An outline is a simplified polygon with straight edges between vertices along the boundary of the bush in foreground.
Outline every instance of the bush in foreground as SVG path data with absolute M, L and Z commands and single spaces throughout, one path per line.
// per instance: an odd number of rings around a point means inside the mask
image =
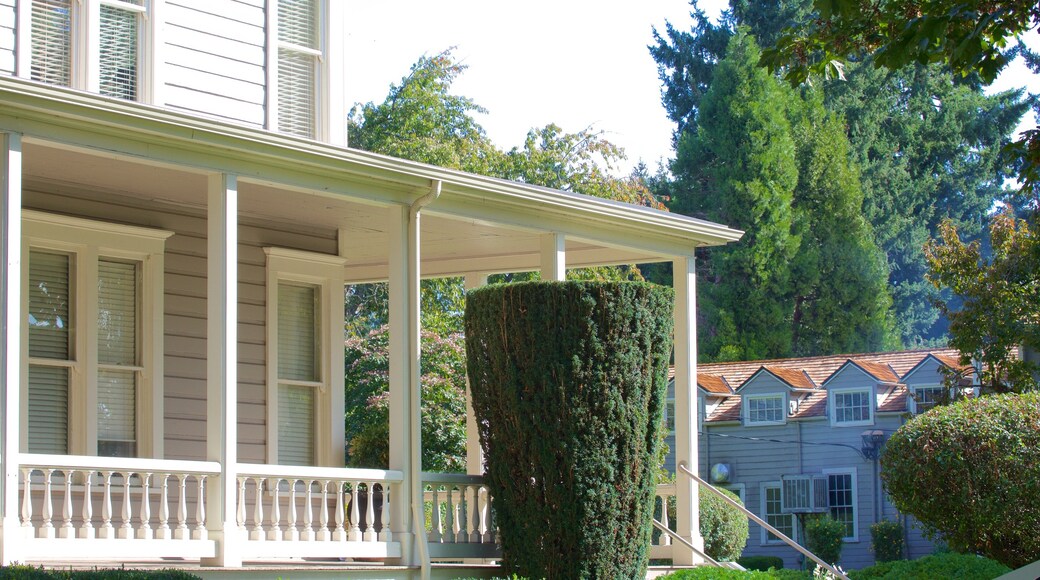
M 829 564 L 837 564 L 840 559 L 846 529 L 844 524 L 827 515 L 809 518 L 805 525 L 806 543 L 805 547 L 818 557 Z
M 933 536 L 940 536 L 954 549 L 961 552 L 977 552 L 1016 569 L 1040 558 L 1040 468 L 1040 392 L 1018 395 L 990 395 L 935 408 L 914 418 L 903 426 L 890 438 L 881 457 L 882 477 L 886 489 L 899 511 L 915 516 Z
M 1008 567 L 996 561 L 975 555 L 949 552 L 928 556 L 914 561 L 900 560 L 887 562 L 849 573 L 851 580 L 933 580 L 937 579 L 954 580 L 990 580 L 1011 572 Z
M 872 549 L 875 555 L 875 560 L 880 563 L 898 560 L 903 558 L 905 540 L 903 526 L 898 522 L 890 520 L 882 520 L 871 525 Z
M 758 555 L 760 556 L 748 556 L 740 557 L 737 561 L 738 564 L 749 570 L 766 571 L 770 569 L 782 569 L 784 566 L 783 558 L 775 556 Z
M 749 530 L 748 518 L 737 509 L 728 504 L 714 494 L 699 486 L 699 528 L 705 544 L 705 553 L 717 561 L 736 561 L 740 556 L 747 542 Z M 722 489 L 721 491 L 734 500 L 740 502 L 739 498 L 730 491 Z

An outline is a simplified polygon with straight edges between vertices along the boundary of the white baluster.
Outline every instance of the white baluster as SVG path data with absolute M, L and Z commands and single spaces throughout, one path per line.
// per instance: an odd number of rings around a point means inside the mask
M 333 540 L 339 542 L 347 540 L 347 534 L 345 528 L 345 510 L 343 504 L 343 499 L 345 491 L 343 487 L 344 483 L 340 481 L 335 482 L 336 497 L 335 518 L 336 524 L 336 528 L 333 534 Z
M 54 538 L 54 528 L 52 523 L 53 509 L 52 507 L 51 480 L 53 469 L 44 469 L 44 494 L 42 508 L 42 524 L 38 532 L 38 537 L 43 538 Z
M 329 541 L 331 538 L 331 533 L 329 529 L 328 496 L 328 486 L 330 482 L 324 479 L 321 483 L 321 494 L 322 496 L 319 515 L 319 519 L 320 527 L 317 534 L 317 541 Z
M 106 470 L 103 474 L 103 497 L 102 520 L 102 526 L 100 530 L 99 537 L 106 539 L 111 539 L 115 538 L 115 531 L 112 522 L 113 512 L 112 497 L 111 499 L 112 476 L 114 472 Z
M 456 543 L 464 543 L 468 541 L 468 535 L 465 530 L 468 518 L 468 512 L 464 511 L 469 508 L 466 504 L 466 486 L 461 484 L 458 486 L 459 500 L 455 507 L 454 517 L 455 516 L 454 524 L 455 540 Z
M 445 523 L 446 533 L 442 536 L 444 543 L 455 543 L 457 536 L 457 524 L 458 518 L 455 509 L 453 485 L 449 484 L 446 487 L 446 508 L 445 517 L 449 519 Z
M 133 472 L 125 472 L 123 476 L 122 516 L 122 524 L 117 531 L 117 537 L 121 539 L 131 539 L 134 537 L 133 528 L 131 521 L 132 515 L 132 510 L 130 488 L 130 483 Z
M 481 543 L 480 522 L 481 524 L 479 503 L 480 489 L 480 484 L 470 486 L 472 493 L 472 500 L 467 502 L 467 513 L 469 524 L 469 536 L 468 541 L 471 543 Z
M 172 538 L 172 532 L 169 526 L 169 509 L 168 486 L 169 473 L 161 473 L 159 479 L 161 488 L 159 512 L 159 526 L 155 536 L 159 539 L 167 540 Z
M 30 468 L 22 468 L 23 482 L 21 512 L 21 524 L 24 536 L 29 538 L 35 535 L 32 529 L 32 512 L 33 514 L 31 499 L 31 475 L 34 469 Z
M 668 496 L 664 495 L 661 495 L 662 514 L 661 522 L 666 528 L 670 528 L 669 522 L 668 505 Z M 671 546 L 671 536 L 666 533 L 662 533 L 660 537 L 660 545 L 667 546 Z
M 238 480 L 239 485 L 237 503 L 236 520 L 238 529 L 241 535 L 246 535 L 246 477 L 239 477 Z
M 289 541 L 299 541 L 299 532 L 297 524 L 296 485 L 298 480 L 293 479 L 288 481 L 289 487 L 289 510 L 288 514 L 289 524 L 285 533 L 285 539 Z
M 373 482 L 366 482 L 367 497 L 366 516 L 366 527 L 363 538 L 367 542 L 376 542 L 377 536 L 374 525 L 375 521 L 374 499 L 375 491 Z
M 380 518 L 381 526 L 381 530 L 379 534 L 379 540 L 383 542 L 388 542 L 392 541 L 392 535 L 389 524 L 389 507 L 388 502 L 389 490 L 386 483 L 381 483 L 382 501 L 382 508 Z
M 73 470 L 65 470 L 63 474 L 64 476 L 64 495 L 62 508 L 63 524 L 59 532 L 59 538 L 75 538 L 75 530 L 72 522 L 73 514 L 71 484 L 73 476 L 76 472 Z
M 94 472 L 87 470 L 84 474 L 84 496 L 82 508 L 82 517 L 83 523 L 78 532 L 78 537 L 82 539 L 92 539 L 96 536 L 92 520 L 92 480 Z
M 358 502 L 358 482 L 351 482 L 352 491 L 351 500 L 351 505 L 350 520 L 351 526 L 348 537 L 348 541 L 360 541 L 361 537 L 359 525 L 360 518 Z
M 190 534 L 187 523 L 187 508 L 186 491 L 188 474 L 181 474 L 178 476 L 179 484 L 179 488 L 178 492 L 179 496 L 178 511 L 177 515 L 178 521 L 176 530 L 174 532 L 174 538 L 181 540 L 190 538 Z
M 432 495 L 431 529 L 428 536 L 429 542 L 440 543 L 442 540 L 442 527 L 440 509 L 440 505 L 438 495 L 438 485 L 431 485 Z
M 480 486 L 479 490 L 480 494 L 479 510 L 480 522 L 479 528 L 480 532 L 480 543 L 488 543 L 492 542 L 490 531 L 489 519 L 490 497 L 486 487 Z
M 151 539 L 153 536 L 153 530 L 150 523 L 151 517 L 151 513 L 149 492 L 151 477 L 151 473 L 138 474 L 141 479 L 142 493 L 140 520 L 141 525 L 137 531 L 137 539 Z
M 313 505 L 312 488 L 314 481 L 306 479 L 305 483 L 306 487 L 305 500 L 304 523 L 304 527 L 301 534 L 301 541 L 315 541 L 315 532 L 313 528 Z
M 198 490 L 196 510 L 196 525 L 192 532 L 192 539 L 199 540 L 204 540 L 208 539 L 208 531 L 206 527 L 205 483 L 207 476 L 203 474 L 198 474 L 196 478 L 198 485 Z
M 255 500 L 253 521 L 254 521 L 253 529 L 250 534 L 250 540 L 257 541 L 261 541 L 265 540 L 265 536 L 263 526 L 263 518 L 264 514 L 263 507 L 263 479 L 260 477 L 254 477 L 253 479 L 255 486 Z
M 273 494 L 273 498 L 271 516 L 271 525 L 268 534 L 268 539 L 278 541 L 282 540 L 282 531 L 280 525 L 280 478 L 270 478 L 267 483 L 272 486 Z

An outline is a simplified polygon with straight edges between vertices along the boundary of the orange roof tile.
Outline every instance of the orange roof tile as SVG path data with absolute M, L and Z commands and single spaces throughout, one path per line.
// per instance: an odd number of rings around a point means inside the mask
M 763 366 L 763 368 L 793 388 L 804 389 L 815 389 L 817 386 L 805 371 L 794 368 L 786 368 L 778 366 Z
M 706 418 L 706 422 L 739 421 L 741 417 L 741 401 L 740 397 L 731 397 L 722 400 L 718 407 Z
M 909 392 L 906 385 L 899 384 L 895 386 L 878 404 L 877 412 L 903 412 L 907 411 L 907 404 Z
M 809 394 L 799 402 L 796 412 L 788 417 L 795 419 L 802 419 L 812 417 L 826 416 L 827 392 L 815 392 Z
M 885 363 L 877 361 L 859 360 L 852 360 L 853 363 L 865 371 L 879 381 L 894 383 L 899 382 L 900 376 L 893 370 L 891 366 Z
M 698 386 L 708 392 L 719 394 L 731 394 L 733 393 L 724 377 L 716 375 L 698 374 L 697 379 Z

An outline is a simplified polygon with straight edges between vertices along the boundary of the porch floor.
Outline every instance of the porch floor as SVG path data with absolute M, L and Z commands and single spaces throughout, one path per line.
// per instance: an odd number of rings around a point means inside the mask
M 223 580 L 227 579 L 244 580 L 327 580 L 331 578 L 346 578 L 364 580 L 418 579 L 421 575 L 418 567 L 390 565 L 379 562 L 339 561 L 330 560 L 250 561 L 240 567 L 232 568 L 201 566 L 198 562 L 178 559 L 142 560 L 126 559 L 108 562 L 70 560 L 66 561 L 24 562 L 27 564 L 52 569 L 91 570 L 98 569 L 178 569 L 194 574 L 206 580 Z M 430 578 L 437 579 L 474 578 L 491 578 L 499 574 L 501 568 L 497 565 L 442 563 L 433 563 Z

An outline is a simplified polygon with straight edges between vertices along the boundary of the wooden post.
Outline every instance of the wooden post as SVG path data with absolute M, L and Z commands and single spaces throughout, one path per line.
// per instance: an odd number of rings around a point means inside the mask
M 467 474 L 474 475 L 484 475 L 484 458 L 479 439 L 478 425 L 472 405 L 472 398 L 467 379 L 466 396 L 466 456 Z M 468 273 L 465 277 L 465 289 L 469 290 L 477 288 L 487 284 L 488 276 L 484 273 Z
M 550 280 L 561 281 L 565 280 L 566 273 L 565 248 L 565 235 L 558 233 L 550 233 L 541 235 L 541 276 L 542 280 Z
M 0 486 L 0 565 L 8 565 L 19 559 L 17 540 L 20 532 L 18 491 L 19 461 L 21 362 L 21 290 L 22 286 L 21 267 L 21 134 L 3 133 L 0 137 L 0 285 L 0 331 L 3 343 L 0 352 L 0 420 L 2 424 L 0 431 L 0 458 L 2 473 Z
M 207 478 L 208 487 L 205 494 L 208 505 L 206 510 L 209 538 L 217 541 L 216 557 L 203 559 L 203 565 L 230 567 L 241 566 L 236 507 L 237 477 L 237 270 L 237 179 L 235 175 L 219 174 L 208 178 L 207 252 L 207 460 L 220 462 L 221 475 Z
M 698 468 L 698 431 L 696 407 L 696 321 L 695 298 L 695 259 L 691 256 L 673 260 L 673 285 L 675 293 L 674 326 L 675 402 L 675 452 L 676 464 L 685 464 L 695 473 Z M 676 483 L 676 530 L 680 536 L 702 551 L 705 545 L 699 531 L 699 512 L 698 491 L 693 480 L 687 477 L 678 477 Z M 673 549 L 673 562 L 677 565 L 691 565 L 701 563 L 690 550 L 677 547 Z

